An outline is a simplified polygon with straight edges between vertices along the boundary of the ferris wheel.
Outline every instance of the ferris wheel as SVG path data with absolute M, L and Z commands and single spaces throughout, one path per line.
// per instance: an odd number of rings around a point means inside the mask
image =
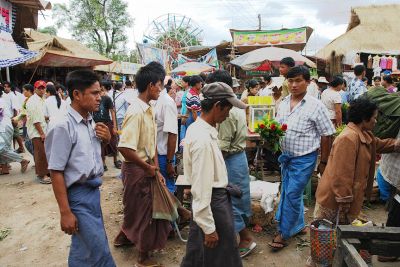
M 157 18 L 150 23 L 149 24 L 143 36 L 143 42 L 165 50 L 167 50 L 169 56 L 172 60 L 176 59 L 177 55 L 191 46 L 201 45 L 203 38 L 203 31 L 194 20 L 188 17 L 183 15 L 172 13 L 168 13 Z

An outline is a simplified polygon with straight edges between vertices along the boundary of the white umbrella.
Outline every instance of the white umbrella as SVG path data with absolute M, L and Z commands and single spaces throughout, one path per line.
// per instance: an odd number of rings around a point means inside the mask
M 177 74 L 181 73 L 184 75 L 196 75 L 201 73 L 202 72 L 209 72 L 214 70 L 214 67 L 211 66 L 207 64 L 199 62 L 189 62 L 178 66 L 178 67 L 172 70 L 171 73 L 175 73 Z
M 236 58 L 229 63 L 236 65 L 240 67 L 245 70 L 250 70 L 258 67 L 262 62 L 267 60 L 271 62 L 278 62 L 282 59 L 286 57 L 292 57 L 295 61 L 297 65 L 302 64 L 306 64 L 311 67 L 315 68 L 316 67 L 315 63 L 299 53 L 293 50 L 275 47 L 267 47 L 263 48 L 257 49 L 242 55 Z

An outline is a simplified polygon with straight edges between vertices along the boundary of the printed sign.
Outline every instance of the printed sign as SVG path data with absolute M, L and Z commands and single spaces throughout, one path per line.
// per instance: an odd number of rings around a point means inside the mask
M 306 43 L 307 39 L 306 28 L 294 28 L 296 29 L 291 29 L 271 31 L 231 31 L 234 46 L 263 46 L 280 45 L 295 44 Z

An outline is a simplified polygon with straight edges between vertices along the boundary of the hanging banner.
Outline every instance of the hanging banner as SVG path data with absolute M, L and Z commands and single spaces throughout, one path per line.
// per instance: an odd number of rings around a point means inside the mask
M 8 30 L 6 31 L 12 32 L 12 13 L 13 15 L 12 9 L 12 5 L 11 3 L 4 0 L 0 0 L 0 30 Z
M 233 44 L 235 47 L 242 46 L 266 46 L 277 45 L 298 44 L 307 42 L 306 28 L 294 28 L 296 29 L 291 29 L 268 31 L 231 31 L 232 36 L 233 40 Z
M 165 69 L 169 69 L 168 59 L 168 55 L 166 50 L 164 50 L 147 45 L 143 44 L 137 44 L 138 49 L 142 62 L 142 64 L 147 64 L 153 61 L 159 62 L 160 64 L 164 66 Z
M 211 50 L 205 55 L 201 57 L 196 59 L 192 59 L 185 56 L 181 54 L 178 54 L 178 60 L 177 58 L 178 64 L 178 66 L 189 62 L 199 62 L 207 64 L 215 68 L 215 69 L 219 69 L 219 65 L 216 48 L 214 48 Z

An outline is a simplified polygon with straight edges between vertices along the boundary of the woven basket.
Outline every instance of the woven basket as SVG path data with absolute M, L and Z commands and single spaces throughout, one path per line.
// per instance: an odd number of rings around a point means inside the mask
M 318 266 L 331 266 L 333 260 L 334 254 L 336 247 L 336 232 L 334 228 L 330 229 L 317 229 L 322 221 L 323 220 L 315 220 L 310 225 L 310 232 L 311 252 L 311 256 L 314 263 Z

